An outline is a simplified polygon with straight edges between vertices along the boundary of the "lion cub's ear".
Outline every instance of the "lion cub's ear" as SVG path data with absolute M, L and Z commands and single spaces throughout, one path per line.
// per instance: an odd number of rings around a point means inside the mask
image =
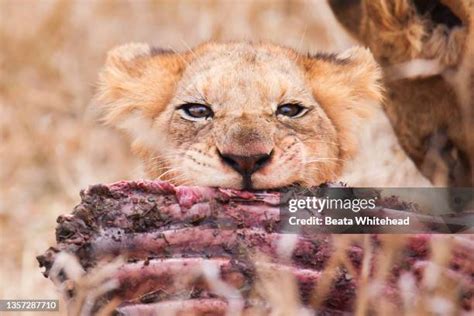
M 151 47 L 147 44 L 139 43 L 133 43 L 120 46 L 111 50 L 107 55 L 106 63 L 99 75 L 98 92 L 94 103 L 99 107 L 103 121 L 107 124 L 117 127 L 126 131 L 134 137 L 139 137 L 143 130 L 151 126 L 153 120 L 164 108 L 172 96 L 176 84 L 184 69 L 185 59 L 177 53 Z
M 381 84 L 382 72 L 368 49 L 356 47 L 339 54 L 319 54 L 306 58 L 305 67 L 315 98 L 323 108 L 338 130 L 343 156 L 349 158 L 354 152 L 356 147 L 356 137 L 358 129 L 364 118 L 368 117 L 379 105 L 382 100 L 382 89 Z

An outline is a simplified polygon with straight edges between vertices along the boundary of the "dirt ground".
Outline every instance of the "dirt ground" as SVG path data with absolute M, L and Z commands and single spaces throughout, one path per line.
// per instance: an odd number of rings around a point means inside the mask
M 79 190 L 91 184 L 143 177 L 139 163 L 130 155 L 126 139 L 116 132 L 101 126 L 88 109 L 99 69 L 104 60 L 105 52 L 116 45 L 128 42 L 147 42 L 165 48 L 183 51 L 205 40 L 268 40 L 293 47 L 303 52 L 340 51 L 356 43 L 339 28 L 325 1 L 245 1 L 230 0 L 216 1 L 92 0 L 70 1 L 36 0 L 0 0 L 0 284 L 0 298 L 58 298 L 52 283 L 41 275 L 35 257 L 54 242 L 55 219 L 60 214 L 70 211 L 79 199 Z M 362 151 L 346 171 L 344 179 L 353 185 L 427 186 L 428 182 L 417 172 L 412 163 L 401 150 L 384 115 L 381 111 L 361 133 Z

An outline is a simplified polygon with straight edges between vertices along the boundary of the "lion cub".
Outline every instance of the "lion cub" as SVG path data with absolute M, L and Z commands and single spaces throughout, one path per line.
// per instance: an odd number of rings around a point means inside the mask
M 179 184 L 226 187 L 241 189 L 269 189 L 295 184 L 312 186 L 337 179 L 347 159 L 351 158 L 357 147 L 355 139 L 360 123 L 381 100 L 381 91 L 379 84 L 381 73 L 370 52 L 362 48 L 354 48 L 340 54 L 301 55 L 292 49 L 270 44 L 234 43 L 206 43 L 190 51 L 179 53 L 153 48 L 145 44 L 130 44 L 119 47 L 109 52 L 106 64 L 100 75 L 98 103 L 103 111 L 104 122 L 126 131 L 133 140 L 132 150 L 143 159 L 148 176 Z

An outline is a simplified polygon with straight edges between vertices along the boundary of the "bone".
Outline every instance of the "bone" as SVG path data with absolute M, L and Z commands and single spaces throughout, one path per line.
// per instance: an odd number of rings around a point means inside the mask
M 180 315 L 225 315 L 231 312 L 251 315 L 257 311 L 263 315 L 271 313 L 271 307 L 262 297 L 256 296 L 254 288 L 263 277 L 288 276 L 296 283 L 298 302 L 311 311 L 311 297 L 329 265 L 336 270 L 322 305 L 317 307 L 319 312 L 326 311 L 331 314 L 340 314 L 351 311 L 356 297 L 364 251 L 361 236 L 351 235 L 344 237 L 303 229 L 299 234 L 290 236 L 279 231 L 280 213 L 280 193 L 273 191 L 250 192 L 227 189 L 196 187 L 176 187 L 165 182 L 153 181 L 135 181 L 93 186 L 81 193 L 81 202 L 72 213 L 58 217 L 57 244 L 37 258 L 46 275 L 53 278 L 58 287 L 67 289 L 68 299 L 73 305 L 76 291 L 74 284 L 81 284 L 80 277 L 68 278 L 68 268 L 61 266 L 62 253 L 77 256 L 82 276 L 90 276 L 107 261 L 122 258 L 120 266 L 97 280 L 106 280 L 115 284 L 109 292 L 93 296 L 96 301 L 88 302 L 87 310 L 95 312 L 108 303 L 118 304 L 116 312 L 122 315 L 152 315 L 175 311 Z M 449 239 L 453 251 L 447 273 L 460 280 L 465 295 L 472 295 L 472 267 L 474 240 L 467 235 L 445 236 L 441 235 L 417 234 L 401 236 L 403 255 L 393 262 L 383 291 L 395 303 L 401 299 L 396 286 L 397 277 L 403 271 L 422 273 L 429 262 L 433 246 L 439 238 Z M 369 215 L 396 218 L 408 212 L 391 209 L 389 200 Z M 374 234 L 369 239 L 376 254 L 382 251 L 385 237 Z M 420 214 L 408 214 L 428 228 L 438 222 Z M 378 256 L 374 256 L 372 267 L 376 266 Z M 336 253 L 340 262 L 331 261 Z M 463 221 L 456 217 L 450 220 Z

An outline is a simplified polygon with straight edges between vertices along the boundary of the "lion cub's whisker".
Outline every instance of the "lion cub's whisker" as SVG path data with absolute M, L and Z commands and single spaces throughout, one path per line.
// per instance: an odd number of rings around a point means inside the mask
M 304 54 L 290 48 L 268 43 L 231 42 L 227 43 L 208 42 L 191 49 L 184 41 L 187 51 L 164 50 L 140 43 L 121 46 L 109 52 L 105 66 L 100 74 L 96 105 L 102 106 L 103 119 L 107 124 L 116 126 L 142 142 L 135 141 L 134 149 L 143 160 L 150 177 L 180 183 L 238 188 L 249 187 L 256 189 L 283 187 L 291 183 L 300 182 L 313 186 L 335 179 L 342 174 L 343 163 L 352 158 L 357 149 L 356 143 L 359 127 L 381 100 L 380 84 L 382 73 L 368 50 L 355 47 L 338 54 L 318 53 Z M 309 158 L 306 162 L 302 152 Z M 317 159 L 318 154 L 326 156 Z

